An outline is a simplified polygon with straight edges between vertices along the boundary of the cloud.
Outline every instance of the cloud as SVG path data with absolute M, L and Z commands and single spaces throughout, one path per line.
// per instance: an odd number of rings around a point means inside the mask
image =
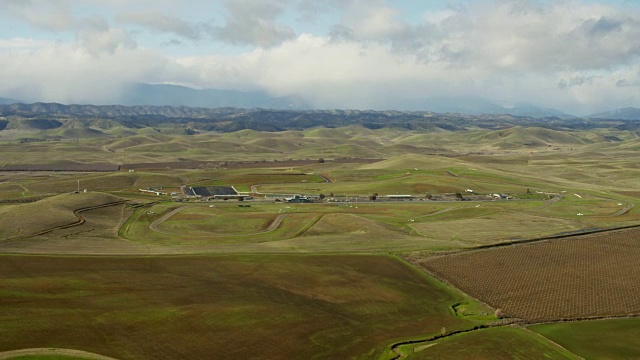
M 0 51 L 0 93 L 11 94 L 16 98 L 26 101 L 48 101 L 53 102 L 110 104 L 117 103 L 123 87 L 130 82 L 159 81 L 174 77 L 181 77 L 179 70 L 172 66 L 171 61 L 155 53 L 143 50 L 117 47 L 110 53 L 103 53 L 98 58 L 85 48 L 76 44 L 60 44 L 51 42 L 43 45 L 36 49 L 24 49 L 7 52 Z
M 105 53 L 114 54 L 119 48 L 134 49 L 138 46 L 136 43 L 128 32 L 122 29 L 113 29 L 110 28 L 98 31 L 94 30 L 89 30 L 81 31 L 78 36 L 80 40 L 80 44 L 86 49 L 88 53 L 94 56 L 100 56 L 100 54 Z
M 263 47 L 271 47 L 276 46 L 287 40 L 291 39 L 295 37 L 295 31 L 289 26 L 277 22 L 277 20 L 284 12 L 286 8 L 286 1 L 270 0 L 227 0 L 225 4 L 228 14 L 225 25 L 211 28 L 211 33 L 219 40 L 236 45 L 253 45 Z
M 138 45 L 127 30 L 119 28 L 112 28 L 107 20 L 103 16 L 95 15 L 80 17 L 74 16 L 70 5 L 67 1 L 59 0 L 40 0 L 36 3 L 29 0 L 0 0 L 0 9 L 6 10 L 8 14 L 34 27 L 54 32 L 75 32 L 78 44 L 82 46 L 92 55 L 97 56 L 104 52 L 112 53 L 119 47 L 134 48 Z
M 349 4 L 338 28 L 341 29 L 342 35 L 349 38 L 364 40 L 388 39 L 393 37 L 408 30 L 408 26 L 400 17 L 401 13 L 398 9 L 388 6 L 382 1 L 370 1 L 358 0 L 353 1 Z
M 27 22 L 31 25 L 38 28 L 51 31 L 66 31 L 74 28 L 74 19 L 72 15 L 71 8 L 68 3 L 58 0 L 38 0 L 36 4 L 30 0 L 0 0 L 0 10 L 11 17 L 21 19 Z
M 157 32 L 174 34 L 187 39 L 196 40 L 200 39 L 202 35 L 201 29 L 199 27 L 179 18 L 162 14 L 157 12 L 142 12 L 140 13 L 122 13 L 117 15 L 115 19 L 120 23 L 140 26 Z
M 603 6 L 580 6 L 575 2 L 560 2 L 536 11 L 527 11 L 519 13 L 507 12 L 512 3 L 499 8 L 494 14 L 479 18 L 475 26 L 476 31 L 476 51 L 485 58 L 494 57 L 500 60 L 497 64 L 506 70 L 523 70 L 541 72 L 549 72 L 566 70 L 583 71 L 605 69 L 627 64 L 640 54 L 640 50 L 635 41 L 640 34 L 640 17 L 630 16 L 615 8 Z M 480 44 L 488 44 L 484 49 L 477 49 Z
M 568 79 L 561 79 L 558 84 L 558 85 L 561 89 L 565 89 L 571 87 L 581 86 L 588 85 L 592 85 L 597 77 L 593 76 L 584 76 L 578 75 L 572 77 Z
M 0 52 L 4 51 L 27 50 L 32 50 L 40 48 L 45 46 L 49 44 L 49 42 L 45 41 L 27 38 L 13 38 L 9 39 L 0 39 Z
M 201 18 L 194 20 L 177 11 L 180 3 L 172 0 L 163 1 L 153 13 L 134 12 L 124 0 L 84 1 L 111 5 L 118 15 L 113 18 L 106 14 L 90 16 L 68 12 L 62 1 L 42 0 L 48 6 L 61 5 L 46 22 L 46 14 L 28 18 L 35 2 L 0 0 L 1 10 L 12 10 L 20 20 L 41 28 L 66 29 L 53 20 L 67 17 L 72 25 L 65 30 L 76 34 L 75 42 L 57 43 L 26 37 L 0 40 L 0 96 L 17 98 L 14 92 L 39 100 L 71 102 L 106 102 L 115 98 L 123 83 L 133 81 L 241 90 L 265 90 L 277 95 L 298 94 L 319 108 L 416 108 L 424 98 L 458 96 L 479 97 L 503 103 L 528 102 L 578 113 L 587 113 L 620 105 L 635 106 L 640 61 L 640 9 L 572 0 L 544 3 L 532 0 L 506 0 L 467 2 L 458 6 L 428 10 L 409 18 L 392 1 L 286 0 L 231 0 L 224 2 L 226 12 L 223 17 L 205 21 Z M 300 15 L 311 21 L 321 18 L 325 33 L 305 33 L 285 24 Z M 161 54 L 168 46 L 181 44 L 180 51 L 194 45 L 194 41 L 211 46 L 212 53 L 197 56 L 172 52 L 174 58 Z M 133 37 L 136 26 L 163 34 L 161 47 L 154 52 L 145 46 L 144 36 Z M 216 46 L 233 50 L 216 54 Z M 326 24 L 328 13 L 335 16 L 330 24 Z

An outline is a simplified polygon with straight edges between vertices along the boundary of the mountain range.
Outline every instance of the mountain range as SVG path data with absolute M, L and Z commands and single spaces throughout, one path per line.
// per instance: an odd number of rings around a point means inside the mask
M 337 128 L 352 125 L 359 125 L 369 129 L 392 128 L 434 132 L 479 129 L 502 130 L 517 127 L 535 127 L 555 130 L 603 128 L 640 131 L 640 121 L 628 120 L 547 117 L 541 118 L 496 114 L 471 115 L 456 113 L 445 113 L 398 111 L 322 110 L 276 110 L 268 109 L 202 108 L 161 106 L 85 105 L 65 105 L 54 103 L 0 105 L 0 130 L 46 131 L 57 130 L 55 134 L 40 134 L 37 138 L 64 138 L 86 136 L 106 136 L 105 132 L 118 128 L 134 130 L 149 129 L 165 133 L 191 134 L 202 131 L 232 132 L 247 129 L 261 131 L 303 130 L 316 127 Z
M 12 104 L 20 102 L 20 101 L 12 99 L 6 98 L 4 98 L 0 97 L 0 105 L 5 105 Z
M 178 85 L 134 83 L 127 85 L 116 103 L 120 105 L 138 107 L 144 106 L 204 108 L 212 109 L 221 108 L 254 109 L 287 110 L 311 110 L 315 107 L 298 96 L 275 96 L 263 91 L 242 91 L 211 89 L 195 89 Z M 415 111 L 475 115 L 489 114 L 510 115 L 519 117 L 544 118 L 576 119 L 576 116 L 554 109 L 546 108 L 526 103 L 519 103 L 512 106 L 502 106 L 481 98 L 469 97 L 437 97 L 418 100 L 414 100 L 398 105 L 398 111 Z M 634 120 L 640 120 L 640 108 L 629 107 L 587 116 L 585 118 Z M 7 98 L 0 98 L 0 105 L 18 103 L 21 101 Z

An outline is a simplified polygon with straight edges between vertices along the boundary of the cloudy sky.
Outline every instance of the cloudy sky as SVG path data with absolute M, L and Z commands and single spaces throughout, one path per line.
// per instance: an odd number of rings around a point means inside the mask
M 198 88 L 266 91 L 275 96 L 297 95 L 319 108 L 401 109 L 406 104 L 433 97 L 470 97 L 486 99 L 507 107 L 523 101 L 580 115 L 626 106 L 640 106 L 640 1 L 634 0 L 481 0 L 477 1 L 355 0 L 0 0 L 0 96 L 28 101 L 110 104 L 117 101 L 124 85 L 134 82 L 175 84 Z

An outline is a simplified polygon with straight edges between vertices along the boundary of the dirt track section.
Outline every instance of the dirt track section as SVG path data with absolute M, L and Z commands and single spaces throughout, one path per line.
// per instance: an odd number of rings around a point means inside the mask
M 83 212 L 99 209 L 112 206 L 121 205 L 127 201 L 119 201 L 111 202 L 99 205 L 77 209 L 73 211 L 74 215 L 79 219 L 72 223 L 51 228 L 43 230 L 33 233 L 5 239 L 0 239 L 0 243 L 8 242 L 22 239 L 31 238 L 37 236 L 46 234 L 51 232 L 55 230 L 66 229 L 71 227 L 78 226 L 84 224 L 87 220 L 80 214 Z
M 169 232 L 158 229 L 159 225 L 173 216 L 178 213 L 184 210 L 194 206 L 183 206 L 185 207 L 180 207 L 164 215 L 160 218 L 152 223 L 149 228 L 153 231 L 167 235 L 181 235 L 183 234 Z M 276 230 L 280 225 L 285 218 L 285 214 L 279 214 L 276 218 L 269 226 L 267 229 L 254 233 L 249 234 L 235 235 L 224 235 L 227 236 L 250 236 L 262 234 L 270 232 Z M 209 237 L 204 235 L 190 235 L 190 237 Z
M 191 206 L 183 206 L 185 207 L 180 207 L 164 215 L 160 218 L 152 223 L 149 227 L 152 231 L 158 232 L 163 234 L 172 235 L 177 235 L 172 233 L 163 231 L 158 229 L 158 226 L 162 223 L 176 214 L 188 208 L 193 207 Z
M 0 352 L 0 360 L 11 359 L 18 357 L 29 356 L 64 356 L 77 357 L 82 359 L 95 360 L 117 360 L 117 359 L 92 353 L 79 350 L 50 348 L 33 348 L 31 349 L 14 350 L 12 351 Z

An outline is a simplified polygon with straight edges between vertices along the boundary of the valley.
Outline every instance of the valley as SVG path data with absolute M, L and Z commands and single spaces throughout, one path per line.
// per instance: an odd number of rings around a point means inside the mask
M 639 123 L 631 120 L 517 118 L 508 116 L 361 112 L 285 112 L 220 109 L 204 121 L 195 109 L 164 109 L 165 115 L 123 107 L 118 115 L 86 107 L 49 107 L 45 110 L 2 107 L 4 128 L 0 133 L 0 321 L 3 325 L 0 353 L 29 349 L 71 349 L 116 359 L 164 359 L 255 358 L 454 359 L 474 354 L 480 358 L 598 358 L 598 349 L 584 345 L 595 339 L 611 338 L 607 352 L 621 358 L 640 356 L 637 336 L 638 299 L 636 252 L 640 242 Z M 190 187 L 232 187 L 235 196 L 195 196 L 183 189 Z M 279 126 L 267 129 L 261 119 L 269 114 Z M 582 332 L 585 338 L 573 339 L 567 334 Z M 171 110 L 186 119 L 170 118 Z

